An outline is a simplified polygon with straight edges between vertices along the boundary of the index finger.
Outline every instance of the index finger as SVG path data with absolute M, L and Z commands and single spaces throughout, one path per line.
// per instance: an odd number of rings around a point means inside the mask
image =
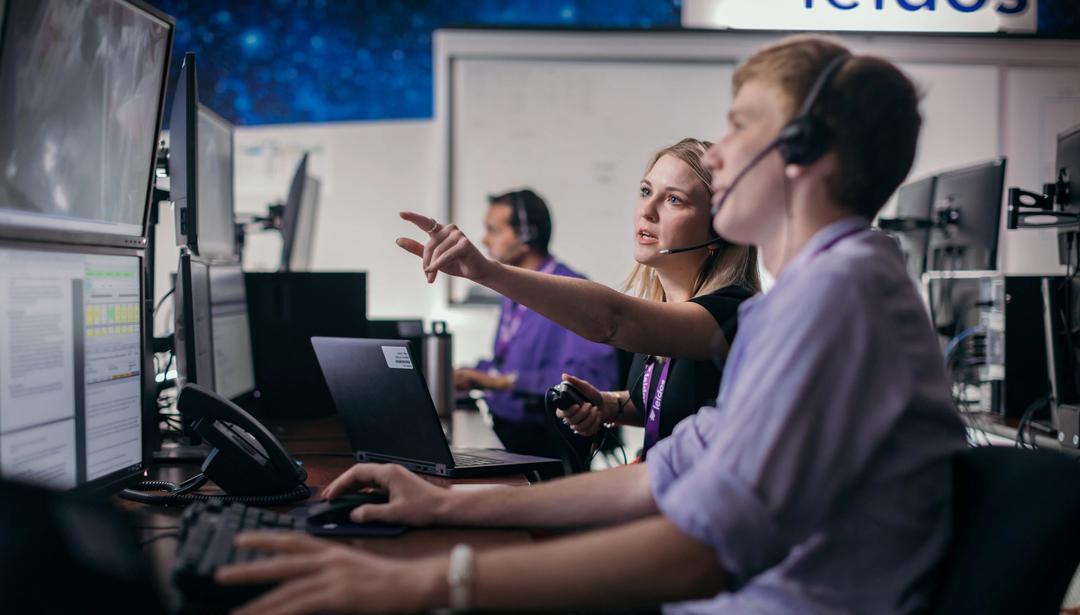
M 362 463 L 355 465 L 335 479 L 322 491 L 321 496 L 326 499 L 331 499 L 357 487 L 374 485 L 381 487 L 386 487 L 385 470 L 383 464 L 366 464 Z
M 430 235 L 439 231 L 442 226 L 434 219 L 419 213 L 407 211 L 403 211 L 398 214 L 402 219 L 411 222 L 421 230 Z

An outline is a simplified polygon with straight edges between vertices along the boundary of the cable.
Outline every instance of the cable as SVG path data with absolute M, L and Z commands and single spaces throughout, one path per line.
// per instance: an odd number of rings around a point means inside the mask
M 164 294 L 155 306 L 152 311 L 152 316 L 156 316 L 159 308 L 164 304 L 165 300 L 173 294 L 175 290 L 175 286 L 168 291 L 168 292 Z
M 300 484 L 290 492 L 273 495 L 247 496 L 236 496 L 224 494 L 210 494 L 190 493 L 207 482 L 206 476 L 200 473 L 178 485 L 167 481 L 145 481 L 137 484 L 134 489 L 125 489 L 118 494 L 121 498 L 149 505 L 184 505 L 200 501 L 218 501 L 262 505 L 280 504 L 308 498 L 311 492 L 305 484 Z M 166 495 L 156 495 L 136 490 L 166 491 Z
M 164 539 L 170 538 L 179 539 L 179 532 L 168 532 L 170 533 L 160 534 L 152 537 L 148 539 L 143 540 L 138 543 L 138 547 L 143 547 L 159 540 Z

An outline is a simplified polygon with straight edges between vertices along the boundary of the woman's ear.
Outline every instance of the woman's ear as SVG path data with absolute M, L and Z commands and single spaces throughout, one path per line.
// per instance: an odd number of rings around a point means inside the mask
M 795 180 L 803 176 L 806 172 L 807 167 L 803 165 L 793 164 L 787 164 L 784 169 L 785 177 L 790 180 Z

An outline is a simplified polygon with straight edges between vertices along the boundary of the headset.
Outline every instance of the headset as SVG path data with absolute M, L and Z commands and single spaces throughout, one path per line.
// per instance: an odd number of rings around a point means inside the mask
M 710 213 L 712 217 L 716 215 L 743 177 L 774 150 L 778 151 L 786 164 L 809 165 L 821 158 L 826 152 L 831 144 L 831 131 L 822 119 L 813 115 L 814 109 L 824 90 L 851 56 L 847 51 L 832 59 L 814 83 L 796 117 L 783 127 L 775 139 L 755 155 L 751 159 L 737 174 L 722 198 L 711 209 Z M 696 250 L 724 241 L 721 237 L 716 237 L 706 242 L 688 247 L 660 250 L 659 254 L 674 254 Z
M 537 238 L 533 230 L 534 226 L 529 223 L 526 206 L 523 197 L 523 190 L 519 190 L 512 193 L 512 199 L 514 208 L 519 222 L 517 235 L 519 240 L 522 244 L 528 245 Z

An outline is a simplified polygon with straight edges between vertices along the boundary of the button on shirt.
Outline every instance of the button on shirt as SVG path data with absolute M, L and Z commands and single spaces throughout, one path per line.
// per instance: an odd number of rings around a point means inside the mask
M 665 605 L 667 613 L 888 613 L 909 611 L 925 605 L 930 589 L 923 581 L 943 553 L 950 532 L 951 456 L 965 447 L 964 429 L 952 406 L 939 344 L 893 239 L 869 229 L 864 218 L 848 218 L 820 230 L 786 268 L 768 294 L 747 300 L 740 308 L 740 331 L 731 349 L 716 407 L 702 408 L 653 449 L 646 461 L 652 492 L 661 512 L 688 535 L 712 548 L 729 577 L 730 591 L 707 600 Z
M 493 414 L 510 422 L 542 424 L 545 420 L 542 403 L 526 403 L 529 396 L 539 401 L 549 388 L 561 382 L 561 374 L 565 372 L 587 381 L 600 390 L 612 390 L 618 386 L 618 358 L 614 348 L 589 341 L 569 331 L 529 309 L 521 308 L 521 321 L 503 354 L 499 355 L 499 345 L 496 339 L 494 360 L 479 362 L 477 369 L 515 375 L 516 379 L 513 390 L 487 392 L 487 402 Z M 521 307 L 504 297 L 501 304 L 500 322 Z M 584 277 L 561 263 L 556 263 L 552 274 L 580 278 Z

